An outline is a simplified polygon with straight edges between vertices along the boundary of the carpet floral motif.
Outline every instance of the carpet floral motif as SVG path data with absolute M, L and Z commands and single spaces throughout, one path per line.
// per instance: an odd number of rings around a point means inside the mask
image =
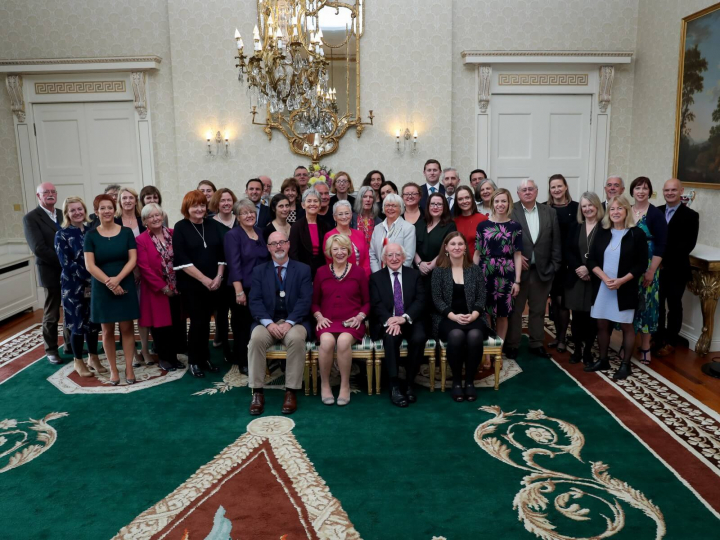
M 511 466 L 529 472 L 520 483 L 524 486 L 515 496 L 513 506 L 527 531 L 544 540 L 569 540 L 575 537 L 561 534 L 551 518 L 562 516 L 577 523 L 584 522 L 604 526 L 604 531 L 596 531 L 592 538 L 609 538 L 624 529 L 627 517 L 622 502 L 641 511 L 656 524 L 656 540 L 663 539 L 667 531 L 662 511 L 642 494 L 623 481 L 608 475 L 609 466 L 601 462 L 590 462 L 589 475 L 582 477 L 549 469 L 536 462 L 536 458 L 553 459 L 566 454 L 583 464 L 581 453 L 585 442 L 582 432 L 574 425 L 559 419 L 546 416 L 541 410 L 531 410 L 526 413 L 505 412 L 498 406 L 483 406 L 479 409 L 495 416 L 480 424 L 475 432 L 475 442 L 491 456 Z M 522 452 L 522 459 L 516 461 L 511 455 L 514 450 Z M 598 506 L 606 509 L 596 517 L 594 511 Z M 498 437 L 493 435 L 504 425 L 504 432 Z M 551 503 L 547 495 L 557 493 Z
M 41 324 L 35 324 L 21 333 L 7 340 L 0 345 L 0 368 L 1 368 L 43 343 L 42 328 Z
M 0 474 L 4 473 L 26 464 L 35 459 L 52 447 L 57 438 L 57 432 L 48 422 L 69 415 L 65 412 L 52 412 L 40 420 L 29 419 L 28 421 L 19 422 L 15 419 L 7 419 L 0 421 Z M 31 431 L 36 432 L 35 441 L 32 440 Z M 2 466 L 7 457 L 8 461 Z

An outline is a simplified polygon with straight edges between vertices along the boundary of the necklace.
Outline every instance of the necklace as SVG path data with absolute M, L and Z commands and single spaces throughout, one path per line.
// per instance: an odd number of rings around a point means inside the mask
M 193 222 L 191 222 L 193 226 L 193 227 L 197 233 L 201 238 L 203 240 L 203 244 L 204 248 L 207 248 L 207 246 L 204 235 L 204 223 L 202 223 L 202 235 L 198 230 L 196 226 Z
M 586 234 L 586 252 L 584 255 L 586 261 L 589 257 L 589 247 L 595 234 L 597 230 L 597 224 L 596 224 L 589 235 Z
M 339 278 L 335 271 L 334 266 L 333 264 L 329 264 L 330 268 L 332 274 L 336 280 L 341 281 L 346 275 L 349 269 L 350 265 L 351 264 L 346 264 L 345 269 L 342 274 Z
M 623 238 L 625 234 L 625 231 L 623 231 L 623 233 L 620 238 L 620 240 L 616 246 L 613 246 L 612 243 L 612 238 L 609 246 L 612 251 L 616 251 L 620 246 Z
M 636 221 L 638 221 L 647 211 L 647 209 L 643 210 L 636 210 L 634 204 L 632 208 Z

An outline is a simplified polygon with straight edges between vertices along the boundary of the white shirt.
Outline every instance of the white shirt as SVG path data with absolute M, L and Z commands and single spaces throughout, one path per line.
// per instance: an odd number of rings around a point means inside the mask
M 434 193 L 440 193 L 440 183 L 439 181 L 434 185 L 429 184 L 431 183 L 426 182 L 426 186 L 428 194 L 429 195 L 433 194 L 433 190 L 434 188 Z
M 449 209 L 451 210 L 453 209 L 454 201 L 454 194 L 452 195 L 446 195 L 446 199 L 448 203 Z
M 539 233 L 539 213 L 536 202 L 531 210 L 529 210 L 523 205 L 522 206 L 527 223 L 531 239 L 532 239 L 533 243 L 536 241 Z M 530 263 L 530 264 L 534 264 L 535 262 L 534 250 Z
M 57 224 L 57 217 L 55 212 L 54 211 L 52 212 L 50 211 L 41 204 L 39 204 L 39 207 L 43 209 L 53 222 Z

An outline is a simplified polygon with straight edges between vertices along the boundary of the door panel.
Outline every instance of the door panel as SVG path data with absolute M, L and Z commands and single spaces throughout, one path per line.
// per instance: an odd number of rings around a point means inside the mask
M 492 99 L 491 124 L 491 175 L 497 182 L 497 186 L 509 189 L 515 197 L 517 187 L 524 178 L 534 178 L 539 188 L 538 200 L 543 203 L 547 198 L 549 177 L 554 174 L 563 174 L 567 180 L 573 200 L 578 200 L 580 195 L 588 188 L 591 99 L 590 95 L 494 95 Z

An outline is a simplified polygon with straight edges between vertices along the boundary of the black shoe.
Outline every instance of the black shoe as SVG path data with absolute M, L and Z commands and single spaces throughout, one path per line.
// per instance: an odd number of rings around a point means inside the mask
M 537 347 L 534 347 L 529 349 L 530 353 L 536 356 L 549 359 L 552 356 L 541 346 Z
M 517 359 L 519 351 L 519 349 L 518 348 L 510 347 L 506 347 L 504 350 L 505 356 L 509 359 Z
M 623 362 L 616 372 L 612 375 L 613 380 L 623 380 L 627 378 L 627 377 L 631 375 L 631 362 Z
M 159 360 L 159 368 L 167 372 L 172 372 L 176 371 L 177 368 L 172 364 L 163 360 Z
M 461 383 L 454 383 L 452 389 L 451 395 L 452 399 L 456 402 L 463 402 L 465 399 L 465 395 Z
M 219 367 L 216 366 L 212 364 L 212 363 L 209 359 L 207 360 L 206 361 L 206 368 L 209 372 L 214 373 L 219 372 Z
M 474 384 L 470 382 L 466 382 L 464 391 L 467 402 L 472 402 L 476 401 L 477 397 L 477 393 Z
M 47 356 L 48 362 L 55 365 L 59 365 L 63 364 L 63 361 L 57 353 L 48 353 Z
M 393 404 L 399 407 L 403 408 L 408 406 L 408 402 L 406 398 L 402 393 L 398 387 L 393 387 L 390 392 L 390 399 Z
M 569 362 L 571 364 L 575 364 L 579 363 L 582 359 L 583 358 L 582 347 L 577 345 L 575 346 L 575 350 L 571 355 Z
M 205 377 L 205 373 L 203 371 L 199 366 L 195 364 L 191 364 L 190 367 L 190 372 L 194 377 L 199 378 L 203 378 Z
M 183 369 L 186 367 L 185 366 L 181 361 L 176 358 L 172 360 L 171 361 L 172 365 L 177 369 Z
M 417 402 L 417 398 L 411 386 L 408 386 L 406 389 L 405 394 L 407 401 L 412 404 Z
M 611 366 L 607 358 L 601 358 L 596 361 L 586 366 L 584 369 L 585 372 L 592 372 L 609 370 Z
M 248 374 L 249 376 L 249 370 L 247 365 L 240 365 L 239 368 L 240 373 L 247 376 Z
M 584 351 L 582 360 L 584 365 L 591 365 L 595 361 L 593 356 L 592 351 L 589 347 L 586 347 L 585 351 Z

